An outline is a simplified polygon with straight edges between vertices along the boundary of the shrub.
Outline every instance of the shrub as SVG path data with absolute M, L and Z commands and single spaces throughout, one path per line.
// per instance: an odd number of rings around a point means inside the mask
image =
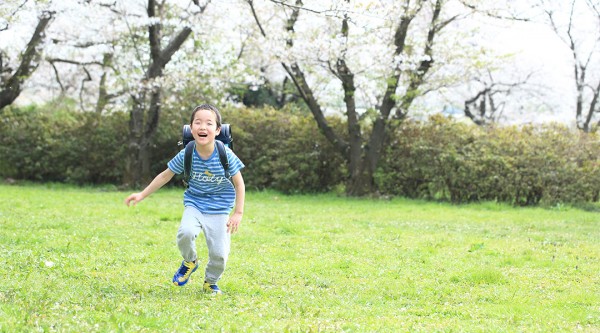
M 457 203 L 487 200 L 523 205 L 598 202 L 600 194 L 600 141 L 597 133 L 580 133 L 558 125 L 482 128 L 436 116 L 425 122 L 404 122 L 395 132 L 390 132 L 375 175 L 377 189 L 380 194 L 449 201 Z M 5 108 L 0 116 L 0 177 L 39 181 L 63 182 L 77 184 L 121 184 L 125 167 L 128 139 L 128 114 L 116 112 L 101 116 L 91 113 L 78 112 L 68 104 Z M 270 109 L 222 109 L 224 121 L 232 125 L 235 151 L 247 167 L 243 171 L 247 189 L 273 189 L 286 193 L 311 193 L 331 191 L 343 182 L 347 176 L 345 161 L 319 131 L 311 115 L 291 105 L 280 110 Z M 182 148 L 176 145 L 181 138 L 181 126 L 189 121 L 189 110 L 164 108 L 151 148 L 153 175 L 165 169 L 167 162 Z M 339 118 L 330 118 L 330 123 L 338 133 L 345 133 L 345 123 Z
M 418 122 L 405 122 L 398 131 L 390 134 L 390 143 L 386 148 L 376 175 L 377 186 L 382 194 L 399 195 L 416 198 L 449 200 L 456 203 L 485 200 L 492 200 L 524 205 L 567 203 L 598 201 L 600 190 L 600 173 L 598 151 L 600 147 L 597 134 L 588 134 L 572 131 L 565 127 L 554 125 L 545 126 L 503 127 L 484 129 L 475 126 L 458 123 L 443 117 L 437 116 L 424 123 Z
M 224 116 L 232 125 L 234 137 L 234 146 L 236 153 L 244 162 L 246 166 L 243 172 L 247 184 L 250 188 L 261 189 L 271 188 L 287 193 L 296 193 L 325 192 L 330 190 L 341 182 L 344 176 L 343 160 L 328 142 L 320 133 L 310 115 L 298 112 L 287 106 L 282 110 L 276 110 L 271 108 L 255 109 L 238 109 L 224 112 Z
M 109 117 L 98 117 L 92 113 L 83 113 L 53 108 L 53 104 L 44 107 L 8 108 L 3 111 L 0 123 L 0 161 L 0 176 L 35 181 L 51 181 L 81 184 L 115 183 L 120 180 L 123 163 L 127 123 L 122 115 L 116 114 Z

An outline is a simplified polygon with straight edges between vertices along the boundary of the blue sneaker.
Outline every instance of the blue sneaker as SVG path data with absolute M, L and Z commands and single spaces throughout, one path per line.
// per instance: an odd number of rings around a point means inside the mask
M 175 274 L 173 278 L 173 281 L 174 285 L 178 286 L 182 286 L 186 284 L 189 280 L 190 277 L 193 272 L 195 272 L 198 267 L 198 265 L 193 262 L 187 262 L 184 260 L 181 265 L 177 272 Z
M 211 294 L 216 295 L 222 294 L 222 292 L 216 284 L 211 284 L 205 281 L 203 287 L 204 291 Z

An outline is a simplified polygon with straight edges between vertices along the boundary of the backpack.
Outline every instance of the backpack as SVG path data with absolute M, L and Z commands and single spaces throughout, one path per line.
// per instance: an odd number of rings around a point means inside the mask
M 220 133 L 216 138 L 215 142 L 219 155 L 220 162 L 224 169 L 226 178 L 230 179 L 231 177 L 229 173 L 229 164 L 225 148 L 226 146 L 233 150 L 233 141 L 230 124 L 222 124 Z M 184 167 L 183 182 L 186 187 L 189 187 L 189 181 L 191 174 L 192 155 L 195 148 L 195 141 L 192 134 L 190 125 L 187 124 L 183 126 L 182 141 L 179 142 L 179 145 L 183 145 L 185 147 L 184 160 Z

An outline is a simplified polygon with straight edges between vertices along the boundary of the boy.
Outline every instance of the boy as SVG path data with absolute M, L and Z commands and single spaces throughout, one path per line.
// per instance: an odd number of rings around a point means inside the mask
M 217 283 L 224 271 L 229 253 L 231 235 L 237 231 L 242 220 L 245 197 L 245 185 L 240 170 L 245 166 L 230 148 L 226 148 L 231 178 L 227 179 L 214 141 L 221 128 L 221 115 L 216 107 L 208 104 L 204 104 L 195 108 L 192 114 L 190 124 L 195 143 L 188 189 L 184 193 L 184 210 L 177 236 L 177 244 L 184 260 L 173 278 L 173 283 L 178 286 L 183 286 L 188 282 L 191 275 L 199 266 L 195 244 L 195 240 L 200 232 L 204 232 L 209 258 L 205 270 L 204 290 L 213 294 L 222 294 Z M 131 194 L 125 200 L 125 205 L 136 204 L 170 181 L 175 174 L 181 174 L 184 169 L 184 148 L 168 163 L 168 167 L 161 173 L 141 192 Z M 230 213 L 235 206 L 234 213 Z

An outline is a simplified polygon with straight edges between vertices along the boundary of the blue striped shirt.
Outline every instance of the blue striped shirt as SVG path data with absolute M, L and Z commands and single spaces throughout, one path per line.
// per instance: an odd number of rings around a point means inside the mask
M 224 169 L 220 161 L 218 151 L 215 146 L 213 153 L 208 160 L 203 160 L 194 148 L 192 156 L 192 165 L 188 189 L 184 192 L 184 206 L 192 206 L 196 208 L 204 214 L 229 214 L 234 206 L 236 196 L 234 187 L 230 179 L 225 178 Z M 232 177 L 238 173 L 245 166 L 230 148 L 226 147 L 226 151 L 229 163 L 229 172 Z M 183 149 L 173 158 L 168 163 L 168 168 L 176 174 L 182 174 L 184 170 L 184 161 L 185 149 Z

